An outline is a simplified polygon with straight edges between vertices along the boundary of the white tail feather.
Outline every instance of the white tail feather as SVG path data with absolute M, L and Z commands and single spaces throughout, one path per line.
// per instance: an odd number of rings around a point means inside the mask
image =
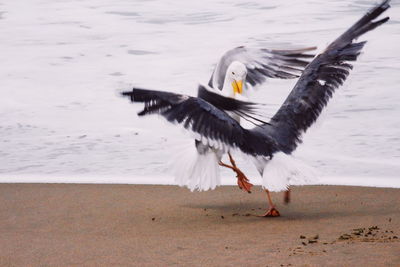
M 272 160 L 267 163 L 264 169 L 262 180 L 262 184 L 263 188 L 276 192 L 282 191 L 287 189 L 289 185 L 300 185 L 313 184 L 317 183 L 317 173 L 315 169 L 298 160 L 291 156 L 287 155 L 283 153 L 278 153 L 273 156 Z
M 219 166 L 218 162 L 219 162 L 218 158 L 215 152 L 211 151 L 211 150 L 202 155 L 198 153 L 194 145 L 191 145 L 190 148 L 185 151 L 175 159 L 173 169 L 174 174 L 176 183 L 180 186 L 184 186 L 188 187 L 192 191 L 196 191 L 194 190 L 203 191 L 212 190 L 216 188 L 216 186 L 220 186 L 221 182 Z

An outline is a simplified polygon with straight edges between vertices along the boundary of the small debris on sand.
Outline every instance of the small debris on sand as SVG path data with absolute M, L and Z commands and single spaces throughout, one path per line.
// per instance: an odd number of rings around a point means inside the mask
M 347 240 L 363 242 L 381 242 L 396 241 L 393 239 L 397 239 L 395 235 L 391 236 L 388 235 L 395 233 L 391 230 L 385 230 L 379 231 L 382 229 L 375 225 L 367 228 L 356 228 L 351 230 L 353 231 L 349 234 L 343 234 L 337 239 L 340 240 Z
M 337 239 L 342 240 L 347 240 L 351 238 L 352 237 L 348 234 L 344 234 L 342 235 Z

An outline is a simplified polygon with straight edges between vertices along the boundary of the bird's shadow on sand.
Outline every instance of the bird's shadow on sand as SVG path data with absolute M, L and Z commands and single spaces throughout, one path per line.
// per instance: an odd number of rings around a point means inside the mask
M 330 219 L 357 216 L 387 216 L 396 212 L 394 209 L 385 207 L 385 209 L 362 206 L 355 208 L 339 208 L 332 209 L 322 204 L 314 209 L 309 206 L 287 204 L 289 205 L 282 204 L 277 207 L 281 214 L 281 216 L 273 219 L 286 220 L 307 220 Z M 205 211 L 211 211 L 226 216 L 232 215 L 233 216 L 253 218 L 254 220 L 262 218 L 258 215 L 261 215 L 266 211 L 265 202 L 249 202 L 245 203 L 233 203 L 221 205 L 222 204 L 210 204 L 202 205 L 194 203 L 188 203 L 181 206 L 188 208 L 197 209 Z

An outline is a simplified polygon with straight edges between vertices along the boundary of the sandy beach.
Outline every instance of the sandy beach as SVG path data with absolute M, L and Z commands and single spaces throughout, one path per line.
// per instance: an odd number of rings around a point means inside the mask
M 252 194 L 242 193 L 237 187 L 225 186 L 211 192 L 193 193 L 185 189 L 173 186 L 58 184 L 0 184 L 0 266 L 7 266 L 229 266 L 400 266 L 400 189 L 329 186 L 310 186 L 293 188 L 292 201 L 288 206 L 283 204 L 283 194 L 273 194 L 282 215 L 280 218 L 261 218 L 254 215 L 262 213 L 265 206 L 264 195 L 260 188 L 255 188 Z

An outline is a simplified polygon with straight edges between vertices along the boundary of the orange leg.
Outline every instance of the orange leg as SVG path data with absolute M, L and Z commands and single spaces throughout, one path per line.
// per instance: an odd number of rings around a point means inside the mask
M 279 211 L 275 208 L 275 206 L 272 201 L 270 194 L 270 193 L 266 188 L 265 191 L 267 193 L 267 197 L 269 205 L 269 208 L 264 215 L 261 216 L 264 217 L 279 217 L 280 215 Z
M 231 162 L 232 166 L 224 163 L 221 160 L 219 163 L 220 166 L 226 167 L 232 169 L 235 173 L 236 171 L 238 181 L 237 182 L 238 185 L 240 189 L 244 190 L 246 192 L 251 193 L 251 187 L 254 185 L 250 183 L 249 180 L 239 168 L 237 167 L 235 162 L 233 158 L 229 152 L 228 154 L 229 158 Z

